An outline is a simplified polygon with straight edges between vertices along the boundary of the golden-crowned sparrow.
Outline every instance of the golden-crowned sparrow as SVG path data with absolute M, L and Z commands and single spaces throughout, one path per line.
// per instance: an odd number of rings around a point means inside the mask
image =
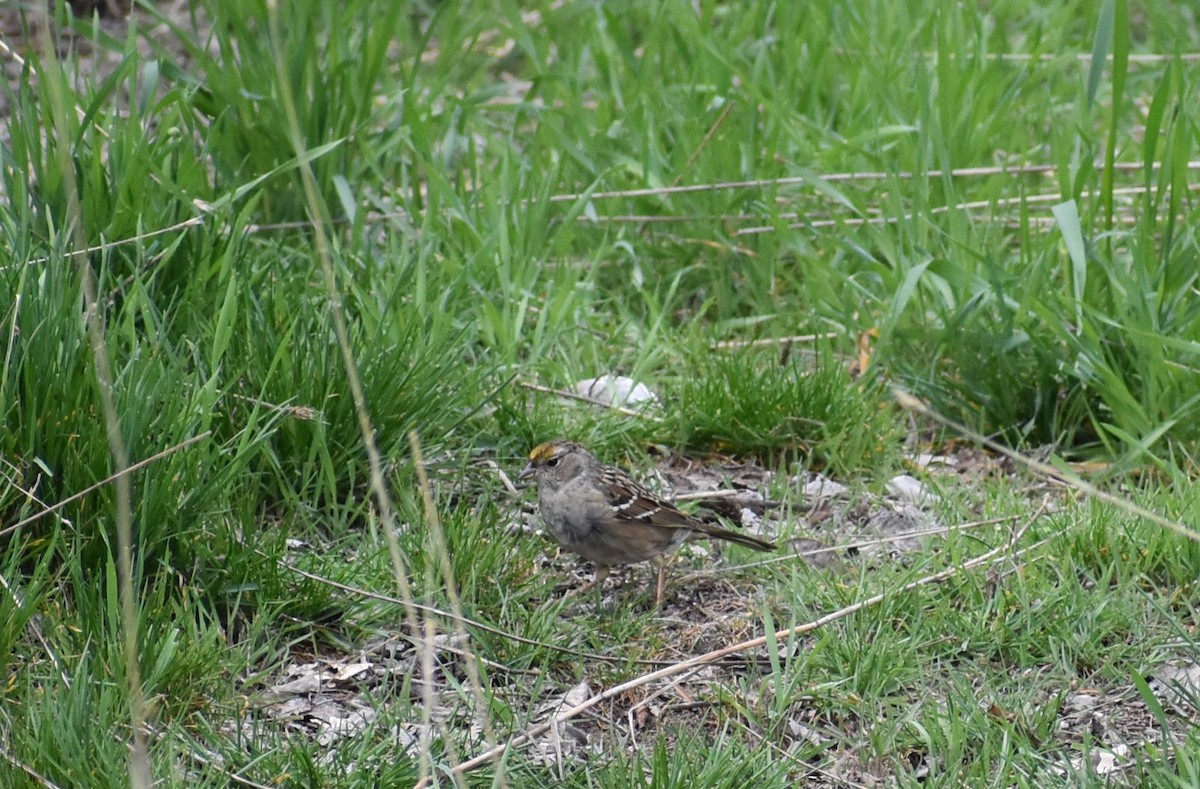
M 610 566 L 634 563 L 656 558 L 659 565 L 655 602 L 661 605 L 665 588 L 665 556 L 692 537 L 705 536 L 726 540 L 762 551 L 775 550 L 775 544 L 749 535 L 733 532 L 701 521 L 685 513 L 636 482 L 620 469 L 603 464 L 579 444 L 561 438 L 541 444 L 532 450 L 520 478 L 533 477 L 537 484 L 540 511 L 549 532 L 560 545 L 595 563 L 597 591 L 608 574 Z

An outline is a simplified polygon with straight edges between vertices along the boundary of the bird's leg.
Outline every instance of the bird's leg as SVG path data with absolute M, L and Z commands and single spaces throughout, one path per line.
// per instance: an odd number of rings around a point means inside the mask
M 657 556 L 655 560 L 658 565 L 658 570 L 656 588 L 656 609 L 661 609 L 665 594 L 667 561 L 667 554 Z
M 598 612 L 602 609 L 603 594 L 602 588 L 604 580 L 609 576 L 610 568 L 606 565 L 596 564 L 594 585 L 596 594 L 596 608 Z

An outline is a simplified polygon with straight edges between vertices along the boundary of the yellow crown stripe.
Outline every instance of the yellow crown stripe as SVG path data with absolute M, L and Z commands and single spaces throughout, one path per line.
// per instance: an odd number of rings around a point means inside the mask
M 546 442 L 539 445 L 532 450 L 529 455 L 529 460 L 535 462 L 545 461 L 553 457 L 557 454 L 557 448 L 554 442 Z

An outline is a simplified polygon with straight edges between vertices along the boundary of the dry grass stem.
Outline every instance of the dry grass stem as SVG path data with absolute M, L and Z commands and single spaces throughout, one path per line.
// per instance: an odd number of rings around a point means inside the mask
M 751 340 L 731 340 L 719 341 L 710 345 L 710 350 L 740 349 L 738 348 L 771 346 L 783 344 L 800 343 L 807 343 L 825 339 L 836 339 L 839 335 L 833 331 L 824 333 L 773 338 L 767 338 Z
M 65 506 L 88 495 L 98 489 L 112 483 L 122 477 L 127 476 L 194 444 L 211 436 L 211 431 L 206 431 L 136 463 L 132 464 L 96 483 L 12 525 L 0 530 L 0 537 L 5 536 L 16 530 L 60 509 Z

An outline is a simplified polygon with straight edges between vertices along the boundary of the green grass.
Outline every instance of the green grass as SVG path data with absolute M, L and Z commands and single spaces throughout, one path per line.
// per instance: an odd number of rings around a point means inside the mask
M 1059 493 L 1017 548 L 1039 544 L 1025 558 L 901 593 L 902 586 L 1007 541 L 1009 525 L 948 535 L 902 557 L 878 556 L 824 572 L 792 559 L 718 575 L 677 622 L 628 602 L 598 615 L 587 598 L 563 599 L 579 563 L 531 531 L 495 467 L 514 477 L 532 445 L 565 434 L 648 476 L 650 446 L 704 461 L 734 457 L 778 471 L 760 492 L 784 503 L 780 539 L 846 537 L 811 522 L 792 475 L 818 469 L 870 500 L 893 474 L 913 470 L 942 494 L 932 514 L 945 524 L 1039 511 L 1042 492 L 1024 471 L 941 477 L 911 469 L 907 455 L 957 450 L 963 440 L 893 404 L 889 384 L 920 394 L 933 410 L 1021 450 L 1089 463 L 1104 489 L 1193 528 L 1200 415 L 1197 208 L 1189 193 L 1197 141 L 1196 76 L 1185 54 L 1200 52 L 1200 16 L 1191 8 L 1016 1 L 935 6 L 914 2 L 421 3 L 204 1 L 183 18 L 144 1 L 129 22 L 94 24 L 57 7 L 52 31 L 32 9 L 4 9 L 7 80 L 0 150 L 0 580 L 0 645 L 9 677 L 0 694 L 1 786 L 124 784 L 136 773 L 127 633 L 137 646 L 151 774 L 165 786 L 228 786 L 230 773 L 267 785 L 408 785 L 430 770 L 444 786 L 451 766 L 541 721 L 537 710 L 582 680 L 602 691 L 667 661 L 798 624 L 883 592 L 883 602 L 794 639 L 790 651 L 664 690 L 630 731 L 636 692 L 577 720 L 589 743 L 554 761 L 523 748 L 465 778 L 467 784 L 672 785 L 790 785 L 820 774 L 909 786 L 1103 784 L 1070 760 L 1124 737 L 1136 746 L 1123 777 L 1140 785 L 1194 785 L 1200 733 L 1138 687 L 1163 661 L 1195 659 L 1200 547 L 1107 503 Z M 344 660 L 391 636 L 402 646 L 388 672 L 349 686 L 376 716 L 354 735 L 321 742 L 303 718 L 291 728 L 265 713 L 263 697 L 291 664 Z M 403 607 L 299 575 L 293 567 L 362 590 L 452 609 L 501 633 L 466 624 L 472 658 L 446 651 L 425 677 Z M 634 376 L 659 394 L 660 410 L 635 417 L 535 391 L 609 373 Z M 1112 726 L 1096 738 L 1063 707 L 1080 687 L 1135 701 L 1104 709 Z M 87 324 L 87 280 L 94 282 L 116 422 L 110 427 Z M 729 549 L 679 558 L 675 575 L 763 558 Z M 439 539 L 417 477 L 410 432 L 424 449 Z M 128 535 L 135 620 L 122 611 L 120 557 Z M 135 463 L 128 503 L 105 479 L 120 471 L 121 447 Z M 420 741 L 429 679 L 438 693 L 431 741 Z M 820 340 L 727 349 L 715 345 L 812 334 Z M 629 601 L 644 599 L 648 571 L 633 568 Z

